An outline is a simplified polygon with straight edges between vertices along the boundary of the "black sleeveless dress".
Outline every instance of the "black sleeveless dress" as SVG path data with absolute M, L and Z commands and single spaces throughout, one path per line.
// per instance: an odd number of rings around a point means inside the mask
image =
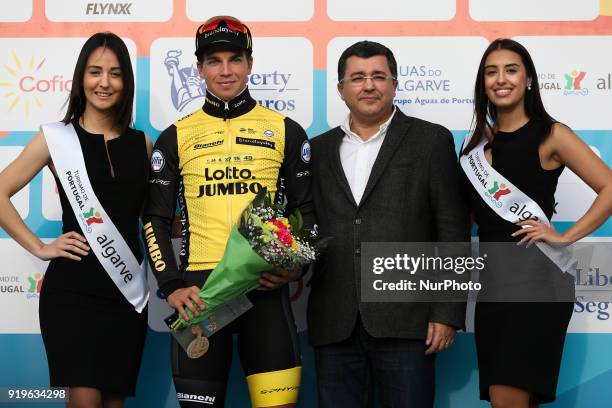
M 475 333 L 479 371 L 481 399 L 490 400 L 489 385 L 505 385 L 517 387 L 529 391 L 542 403 L 554 401 L 566 331 L 572 314 L 574 286 L 572 276 L 563 273 L 534 246 L 527 248 L 513 244 L 520 239 L 510 236 L 521 227 L 500 218 L 478 195 L 467 178 L 463 175 L 469 197 L 470 206 L 477 224 L 482 253 L 483 247 L 494 247 L 503 252 L 497 259 L 488 259 L 487 268 L 481 273 L 482 291 L 492 286 L 499 289 L 479 294 L 475 315 Z M 544 130 L 543 122 L 533 118 L 527 124 L 513 132 L 498 132 L 490 146 L 492 150 L 493 168 L 535 201 L 550 220 L 555 203 L 554 194 L 563 166 L 554 170 L 546 170 L 541 167 L 538 151 Z M 505 263 L 520 260 L 523 268 L 495 268 L 495 261 Z M 520 299 L 524 294 L 525 302 L 494 301 L 498 299 Z M 496 276 L 495 272 L 500 270 L 505 276 Z M 549 299 L 554 301 L 536 301 L 536 295 L 538 300 Z
M 124 297 L 98 261 L 92 251 L 79 262 L 64 258 L 56 258 L 49 263 L 42 286 L 39 306 L 40 326 L 48 361 L 51 387 L 94 387 L 105 393 L 125 396 L 134 394 L 147 328 L 147 308 L 140 315 Z M 140 263 L 144 258 L 139 242 L 139 217 L 147 189 L 148 161 L 144 133 L 129 128 L 122 136 L 107 142 L 108 156 L 103 135 L 90 134 L 73 121 L 81 146 L 89 178 L 100 202 Z M 62 208 L 63 233 L 71 231 L 83 233 L 57 177 L 56 179 Z M 115 175 L 113 179 L 108 157 L 111 161 Z

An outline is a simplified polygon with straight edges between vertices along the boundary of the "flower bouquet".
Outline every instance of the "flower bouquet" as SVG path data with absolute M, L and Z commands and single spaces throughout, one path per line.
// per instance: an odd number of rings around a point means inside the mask
M 242 213 L 238 222 L 231 230 L 222 259 L 210 274 L 198 294 L 206 306 L 197 318 L 186 308 L 190 319 L 186 321 L 177 313 L 166 319 L 166 323 L 174 334 L 182 332 L 190 332 L 183 329 L 196 324 L 204 322 L 201 326 L 206 334 L 210 335 L 246 311 L 251 305 L 244 295 L 259 286 L 258 279 L 263 272 L 274 272 L 277 267 L 292 269 L 306 266 L 314 260 L 327 243 L 329 239 L 318 239 L 316 229 L 310 230 L 304 228 L 301 213 L 297 210 L 287 218 L 281 216 L 285 206 L 273 203 L 266 188 L 262 188 Z M 180 344 L 185 344 L 186 340 L 181 340 L 175 335 Z M 216 316 L 221 311 L 222 316 Z

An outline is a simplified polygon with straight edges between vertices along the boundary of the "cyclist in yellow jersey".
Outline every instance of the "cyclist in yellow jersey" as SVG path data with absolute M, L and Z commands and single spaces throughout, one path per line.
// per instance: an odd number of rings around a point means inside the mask
M 307 225 L 313 223 L 310 183 L 310 146 L 304 130 L 291 119 L 261 106 L 251 97 L 246 85 L 252 66 L 252 39 L 248 27 L 233 17 L 221 16 L 211 18 L 199 27 L 196 34 L 196 53 L 198 70 L 207 87 L 205 102 L 202 108 L 179 120 L 162 132 L 155 145 L 151 162 L 150 193 L 143 217 L 150 264 L 168 304 L 186 318 L 186 307 L 197 315 L 204 306 L 197 293 L 210 272 L 220 260 L 231 228 L 244 208 L 261 188 L 267 187 L 277 203 L 287 203 L 287 210 L 300 209 Z M 173 339 L 172 364 L 174 382 L 180 407 L 223 407 L 232 354 L 232 337 L 236 332 L 240 359 L 246 376 L 253 407 L 294 407 L 297 401 L 301 374 L 301 365 L 295 325 L 289 301 L 287 282 L 301 278 L 301 270 L 279 269 L 276 274 L 264 273 L 259 280 L 261 287 L 248 295 L 254 307 L 211 337 L 209 351 L 198 359 L 190 359 Z M 170 231 L 177 204 L 181 215 L 182 239 L 180 266 L 176 265 L 170 239 Z

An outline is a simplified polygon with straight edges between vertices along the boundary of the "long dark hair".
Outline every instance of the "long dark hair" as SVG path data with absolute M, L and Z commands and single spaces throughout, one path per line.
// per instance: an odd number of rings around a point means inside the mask
M 130 125 L 132 121 L 133 102 L 135 89 L 133 70 L 128 50 L 122 39 L 116 35 L 110 32 L 102 32 L 95 34 L 88 39 L 83 46 L 78 57 L 73 76 L 72 88 L 68 100 L 68 106 L 66 114 L 61 121 L 67 124 L 73 119 L 79 120 L 84 113 L 85 105 L 85 96 L 83 86 L 83 80 L 89 56 L 99 47 L 103 47 L 114 52 L 119 62 L 123 83 L 123 88 L 120 99 L 116 105 L 112 108 L 113 121 L 113 125 L 121 132 L 125 131 Z
M 497 119 L 497 110 L 494 104 L 487 98 L 484 82 L 485 64 L 487 58 L 492 52 L 500 49 L 512 51 L 520 56 L 527 72 L 527 76 L 531 78 L 531 90 L 526 91 L 524 99 L 525 112 L 529 118 L 538 118 L 544 122 L 544 131 L 541 137 L 545 138 L 550 134 L 553 125 L 556 121 L 547 113 L 542 102 L 539 87 L 537 73 L 534 64 L 530 55 L 526 48 L 516 41 L 509 39 L 496 39 L 489 46 L 484 53 L 480 62 L 475 84 L 474 98 L 473 135 L 470 141 L 463 150 L 462 154 L 466 154 L 474 148 L 483 138 L 491 139 L 495 132 L 493 127 Z

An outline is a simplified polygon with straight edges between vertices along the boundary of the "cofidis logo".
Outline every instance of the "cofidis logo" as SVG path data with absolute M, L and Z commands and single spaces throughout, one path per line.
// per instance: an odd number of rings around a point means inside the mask
M 42 94 L 55 93 L 69 94 L 73 80 L 64 77 L 63 75 L 51 73 L 46 69 L 46 58 L 34 55 L 19 55 L 14 49 L 9 56 L 2 61 L 2 70 L 0 70 L 0 89 L 8 102 L 5 112 L 22 112 L 22 118 L 29 119 L 32 112 L 43 108 L 43 103 L 40 98 Z

